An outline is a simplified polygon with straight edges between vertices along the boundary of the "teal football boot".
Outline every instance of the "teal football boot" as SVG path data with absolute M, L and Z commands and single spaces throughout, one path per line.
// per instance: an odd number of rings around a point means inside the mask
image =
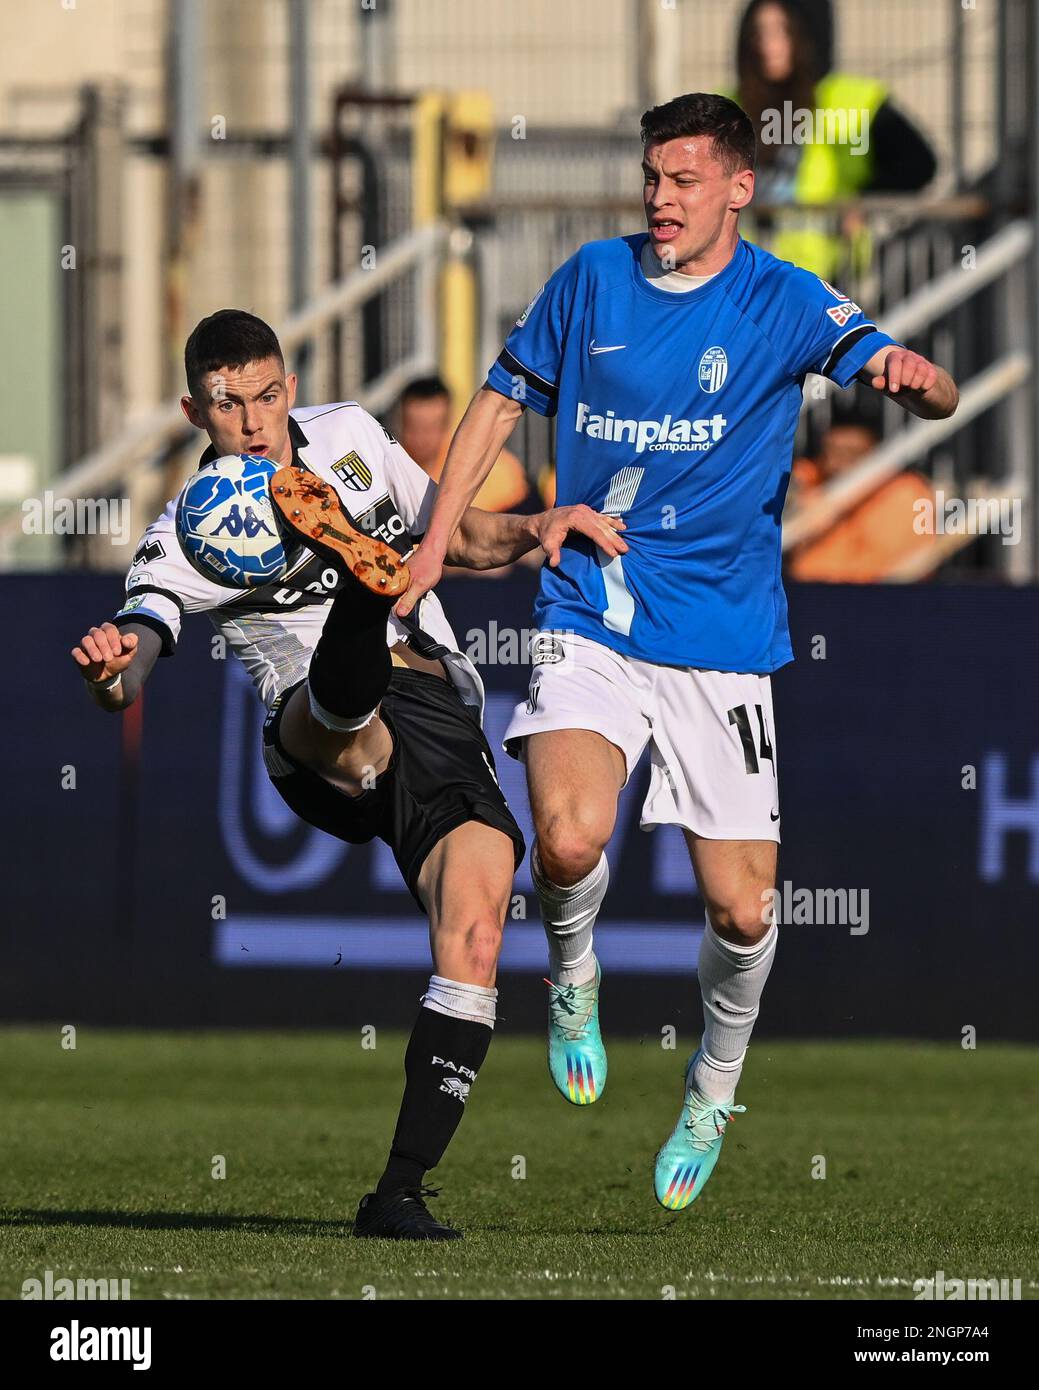
M 575 1105 L 590 1105 L 601 1096 L 607 1078 L 607 1060 L 601 1037 L 598 1018 L 598 999 L 601 969 L 596 959 L 595 978 L 584 984 L 560 986 L 546 980 L 550 990 L 548 1040 L 549 1070 L 556 1087 L 565 1098 Z
M 678 1211 L 688 1206 L 700 1195 L 718 1160 L 727 1124 L 735 1113 L 745 1113 L 746 1106 L 732 1104 L 734 1096 L 726 1102 L 711 1101 L 696 1091 L 692 1083 L 693 1068 L 698 1054 L 694 1054 L 687 1065 L 683 1110 L 673 1132 L 656 1156 L 654 1180 L 655 1196 L 659 1204 L 670 1211 Z

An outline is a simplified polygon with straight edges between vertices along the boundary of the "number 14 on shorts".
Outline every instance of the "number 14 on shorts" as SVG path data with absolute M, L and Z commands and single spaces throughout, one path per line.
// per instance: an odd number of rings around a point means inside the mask
M 728 723 L 736 727 L 743 749 L 746 773 L 755 774 L 760 771 L 759 759 L 768 760 L 772 765 L 772 771 L 775 776 L 774 750 L 769 739 L 766 721 L 761 704 L 754 704 L 759 732 L 759 742 L 756 750 L 747 704 L 742 704 L 727 711 Z

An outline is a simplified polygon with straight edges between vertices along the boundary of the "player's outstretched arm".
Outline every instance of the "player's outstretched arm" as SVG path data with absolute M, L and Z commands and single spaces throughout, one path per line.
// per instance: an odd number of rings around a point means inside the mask
M 954 413 L 959 400 L 958 389 L 948 372 L 920 355 L 902 347 L 887 346 L 876 353 L 857 374 L 859 379 L 885 394 L 909 412 L 921 418 L 930 419 L 946 418 Z
M 394 610 L 400 617 L 409 614 L 421 597 L 439 581 L 452 538 L 473 498 L 485 480 L 523 411 L 523 404 L 488 387 L 481 387 L 474 396 L 451 441 L 428 526 L 420 546 L 408 562 L 412 582 Z
M 571 532 L 589 537 L 611 557 L 627 552 L 628 546 L 618 533 L 626 527 L 620 517 L 601 514 L 583 504 L 555 508 L 533 515 L 494 513 L 470 507 L 466 509 L 444 557 L 448 563 L 472 569 L 489 569 L 509 564 L 538 547 L 542 548 L 552 568 L 559 563 L 561 547 Z
M 118 629 L 112 622 L 105 622 L 99 627 L 92 627 L 72 650 L 71 654 L 95 703 L 108 712 L 118 712 L 128 707 L 137 697 L 161 650 L 162 642 L 157 633 L 149 627 L 132 623 Z

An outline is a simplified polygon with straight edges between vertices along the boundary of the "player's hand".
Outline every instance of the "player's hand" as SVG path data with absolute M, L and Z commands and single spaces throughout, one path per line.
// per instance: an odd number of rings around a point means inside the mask
M 83 676 L 90 684 L 110 679 L 124 671 L 134 658 L 138 642 L 137 634 L 121 632 L 113 623 L 107 622 L 100 627 L 92 627 L 71 653 Z
M 414 608 L 425 593 L 432 589 L 439 583 L 443 573 L 443 563 L 434 552 L 425 553 L 421 543 L 409 558 L 407 562 L 411 578 L 409 587 L 394 606 L 393 613 L 399 617 L 407 616 Z
M 600 514 L 584 504 L 553 508 L 533 518 L 539 542 L 548 559 L 549 567 L 555 567 L 559 564 L 561 549 L 569 533 L 575 532 L 591 539 L 608 555 L 613 557 L 626 552 L 629 547 L 618 533 L 626 527 L 621 517 Z
M 897 394 L 901 389 L 926 394 L 938 381 L 938 369 L 934 364 L 919 354 L 906 349 L 895 349 L 887 354 L 883 362 L 881 372 L 871 378 L 872 388 Z

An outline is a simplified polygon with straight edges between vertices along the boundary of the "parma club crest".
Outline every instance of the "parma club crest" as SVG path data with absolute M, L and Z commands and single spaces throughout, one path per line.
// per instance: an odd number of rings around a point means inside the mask
M 366 491 L 372 484 L 373 476 L 370 468 L 356 451 L 352 451 L 332 464 L 332 470 L 344 485 L 354 491 Z

